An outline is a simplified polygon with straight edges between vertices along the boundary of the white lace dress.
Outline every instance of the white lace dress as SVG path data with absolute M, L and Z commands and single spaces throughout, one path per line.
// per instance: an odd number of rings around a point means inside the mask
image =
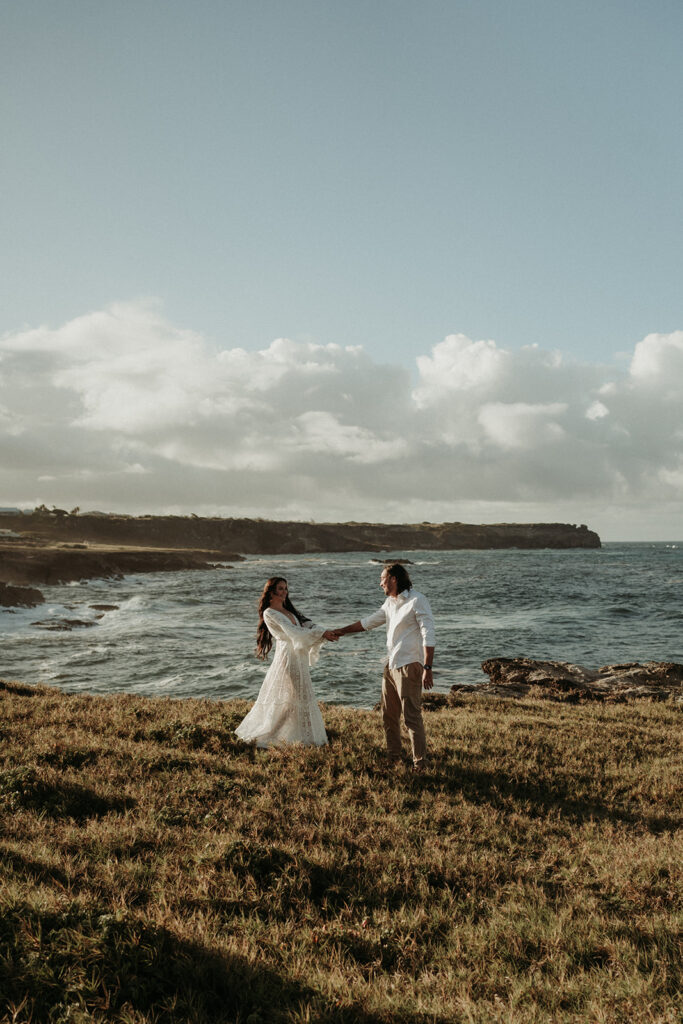
M 303 626 L 294 625 L 286 614 L 267 608 L 264 613 L 264 620 L 275 641 L 274 659 L 265 677 L 255 704 L 236 730 L 236 735 L 246 742 L 255 741 L 258 747 L 297 743 L 308 745 L 326 745 L 327 737 L 321 713 L 314 696 L 309 669 L 317 660 L 321 646 L 324 642 L 322 629 L 308 622 Z

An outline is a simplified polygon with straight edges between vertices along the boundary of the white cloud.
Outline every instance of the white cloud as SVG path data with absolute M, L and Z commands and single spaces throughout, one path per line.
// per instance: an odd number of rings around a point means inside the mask
M 601 401 L 597 400 L 590 405 L 585 414 L 587 419 L 592 420 L 597 420 L 609 415 L 609 409 Z
M 472 341 L 462 334 L 451 335 L 433 347 L 431 356 L 421 356 L 416 360 L 421 382 L 412 394 L 418 408 L 431 406 L 443 396 L 459 392 L 483 391 L 495 386 L 504 373 L 509 354 L 497 347 L 494 341 Z
M 502 449 L 515 448 L 527 449 L 534 448 L 544 443 L 558 441 L 566 434 L 557 419 L 567 411 L 567 405 L 563 403 L 545 403 L 532 404 L 523 402 L 507 403 L 496 402 L 483 405 L 479 411 L 478 420 L 488 438 Z
M 515 351 L 452 334 L 418 359 L 414 383 L 405 367 L 376 364 L 362 348 L 277 339 L 260 351 L 211 348 L 199 334 L 170 325 L 154 303 L 128 303 L 82 316 L 57 329 L 37 328 L 0 339 L 0 469 L 6 503 L 45 502 L 136 511 L 174 510 L 352 519 L 465 518 L 464 509 L 486 508 L 494 518 L 524 518 L 524 510 L 546 511 L 542 518 L 569 519 L 568 508 L 625 508 L 683 501 L 681 454 L 683 431 L 683 332 L 649 335 L 637 344 L 627 370 L 568 361 L 559 354 L 531 346 Z
M 335 416 L 325 411 L 309 411 L 298 417 L 295 426 L 296 432 L 290 441 L 299 450 L 346 457 L 352 461 L 367 464 L 379 463 L 394 460 L 407 453 L 408 445 L 403 437 L 381 437 L 362 427 L 344 424 Z
M 630 376 L 635 383 L 649 386 L 662 387 L 668 395 L 679 393 L 681 379 L 683 378 L 683 331 L 677 331 L 667 335 L 659 334 L 650 334 L 636 345 L 630 367 Z

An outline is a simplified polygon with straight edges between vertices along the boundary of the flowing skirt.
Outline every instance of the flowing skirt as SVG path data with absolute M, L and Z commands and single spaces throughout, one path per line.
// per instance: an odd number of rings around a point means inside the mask
M 308 650 L 295 650 L 291 644 L 277 640 L 275 647 L 275 658 L 266 675 L 255 704 L 237 728 L 236 735 L 246 742 L 254 741 L 258 747 L 266 747 L 298 743 L 305 745 L 325 745 L 328 741 L 321 713 L 313 691 L 310 675 Z

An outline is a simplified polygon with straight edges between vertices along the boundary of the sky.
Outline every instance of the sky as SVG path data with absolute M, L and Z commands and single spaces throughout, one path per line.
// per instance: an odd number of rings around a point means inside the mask
M 1 185 L 0 310 L 0 506 L 47 506 L 115 511 L 358 521 L 585 522 L 606 540 L 683 540 L 683 63 L 680 59 L 683 9 L 678 2 L 515 0 L 193 0 L 126 0 L 102 5 L 86 0 L 8 0 L 0 5 Z

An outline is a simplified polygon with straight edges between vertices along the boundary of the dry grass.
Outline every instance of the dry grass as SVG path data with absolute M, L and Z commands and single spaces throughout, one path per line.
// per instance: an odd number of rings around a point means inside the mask
M 0 1020 L 23 1022 L 276 1022 L 532 1024 L 539 1022 L 679 1022 L 682 1018 L 683 863 L 681 705 L 567 706 L 537 701 L 474 700 L 426 715 L 434 769 L 422 778 L 384 767 L 378 714 L 326 707 L 330 748 L 259 752 L 236 741 L 233 731 L 247 704 L 64 695 L 58 691 L 0 684 L 0 910 Z

